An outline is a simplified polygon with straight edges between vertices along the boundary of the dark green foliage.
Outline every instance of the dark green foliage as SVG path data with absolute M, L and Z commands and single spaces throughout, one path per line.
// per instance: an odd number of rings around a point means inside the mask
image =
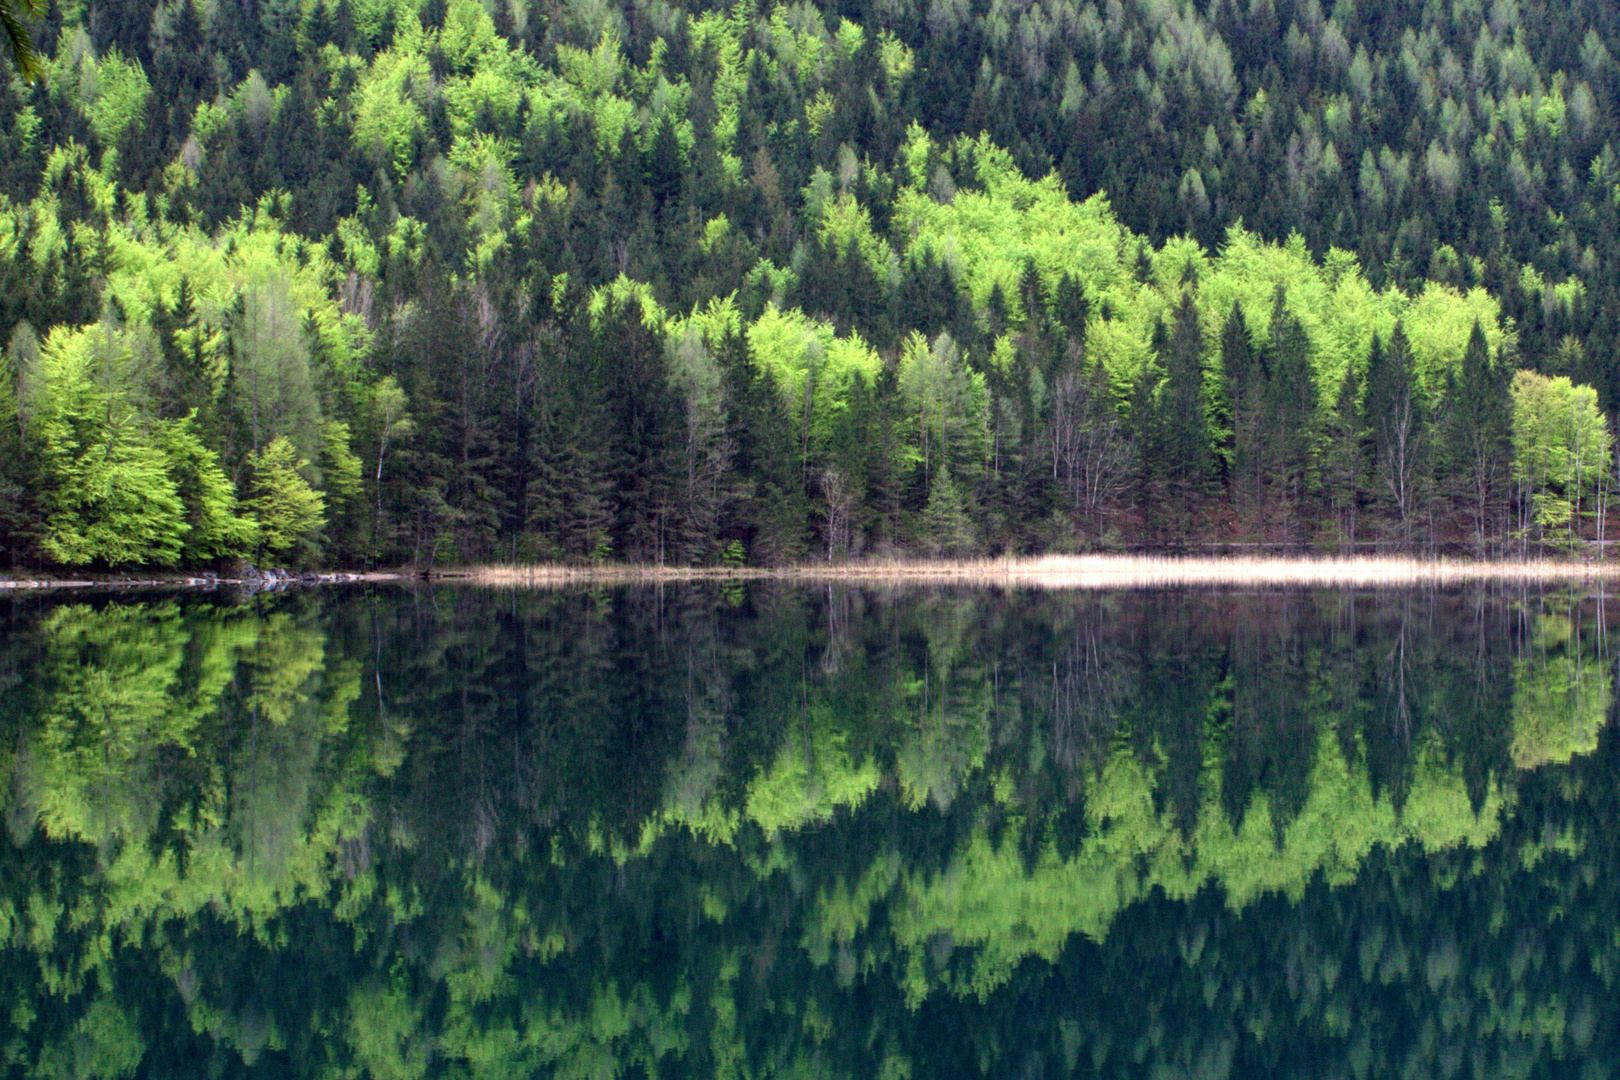
M 1153 453 L 1165 504 L 1163 511 L 1168 527 L 1167 540 L 1178 545 L 1185 542 L 1194 531 L 1208 493 L 1213 461 L 1209 440 L 1202 365 L 1203 348 L 1199 317 L 1190 292 L 1184 292 L 1170 329 L 1159 353 L 1166 377 L 1158 393 L 1157 408 L 1159 427 Z
M 1492 361 L 1481 328 L 1476 324 L 1469 339 L 1459 374 L 1447 387 L 1447 407 L 1443 432 L 1446 473 L 1452 478 L 1453 498 L 1464 507 L 1472 527 L 1476 547 L 1482 551 L 1491 540 L 1502 541 L 1509 472 L 1511 413 L 1506 365 Z
M 1318 390 L 1309 354 L 1311 345 L 1299 320 L 1285 309 L 1283 292 L 1279 289 L 1272 314 L 1271 341 L 1265 358 L 1266 384 L 1262 399 L 1266 431 L 1261 458 L 1273 498 L 1282 509 L 1281 524 L 1283 541 L 1295 543 L 1304 538 L 1307 501 L 1315 494 L 1317 481 L 1315 474 L 1318 427 Z
M 1404 546 L 1412 543 L 1418 516 L 1427 493 L 1430 440 L 1428 408 L 1416 378 L 1410 349 L 1403 327 L 1397 323 L 1387 348 L 1375 337 L 1368 360 L 1362 426 L 1367 433 L 1372 485 L 1379 499 L 1389 510 L 1398 531 L 1396 537 Z

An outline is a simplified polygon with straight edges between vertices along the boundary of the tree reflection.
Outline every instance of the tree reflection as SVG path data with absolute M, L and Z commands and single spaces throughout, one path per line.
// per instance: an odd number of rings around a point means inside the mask
M 363 1075 L 925 1075 L 961 1071 L 1313 1075 L 1328 1057 L 1368 1069 L 1531 1074 L 1561 1056 L 1612 1050 L 1613 909 L 1614 707 L 1607 621 L 1584 596 L 1471 593 L 1080 594 L 797 590 L 765 585 L 740 596 L 693 588 L 548 594 L 380 593 L 233 604 L 174 600 L 4 608 L 0 659 L 0 785 L 10 840 L 0 850 L 0 1006 L 12 1019 L 3 1058 L 16 1075 L 164 1075 L 210 1059 L 223 1071 Z

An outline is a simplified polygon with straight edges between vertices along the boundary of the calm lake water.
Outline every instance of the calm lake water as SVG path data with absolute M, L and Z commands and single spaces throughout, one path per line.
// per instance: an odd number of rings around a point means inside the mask
M 1620 752 L 1612 719 L 1620 605 L 1585 590 L 1024 592 L 691 586 L 586 592 L 336 591 L 260 597 L 0 602 L 0 1068 L 15 1077 L 1175 1077 L 1601 1077 L 1620 1065 Z

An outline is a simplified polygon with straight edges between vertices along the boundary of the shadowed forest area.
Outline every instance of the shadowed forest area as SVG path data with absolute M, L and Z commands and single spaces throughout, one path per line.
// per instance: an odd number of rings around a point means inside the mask
M 1331 1062 L 1368 1075 L 1565 1076 L 1614 1059 L 1616 844 L 1615 615 L 1602 598 L 1563 589 L 1110 592 L 800 588 L 735 584 L 560 593 L 382 590 L 64 604 L 0 598 L 0 1076 L 242 1076 L 504 1077 L 509 1076 L 1322 1076 Z
M 62 0 L 35 29 L 46 78 L 0 86 L 0 566 L 117 568 L 562 561 L 764 566 L 875 555 L 960 556 L 1263 544 L 1303 550 L 1434 550 L 1499 555 L 1604 542 L 1616 480 L 1613 421 L 1620 402 L 1620 13 L 1606 1 L 880 0 L 829 3 L 467 0 Z

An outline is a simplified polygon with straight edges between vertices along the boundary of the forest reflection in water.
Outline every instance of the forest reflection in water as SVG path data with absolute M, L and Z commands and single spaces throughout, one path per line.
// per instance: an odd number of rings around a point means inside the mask
M 1030 1076 L 1606 1075 L 1620 1042 L 1611 1004 L 1619 965 L 1612 603 L 1583 590 L 1007 592 L 965 589 L 795 588 L 764 583 L 532 593 L 448 589 L 307 593 L 236 603 L 203 598 L 0 605 L 0 1047 L 0 1068 L 15 1076 L 282 1076 Z

